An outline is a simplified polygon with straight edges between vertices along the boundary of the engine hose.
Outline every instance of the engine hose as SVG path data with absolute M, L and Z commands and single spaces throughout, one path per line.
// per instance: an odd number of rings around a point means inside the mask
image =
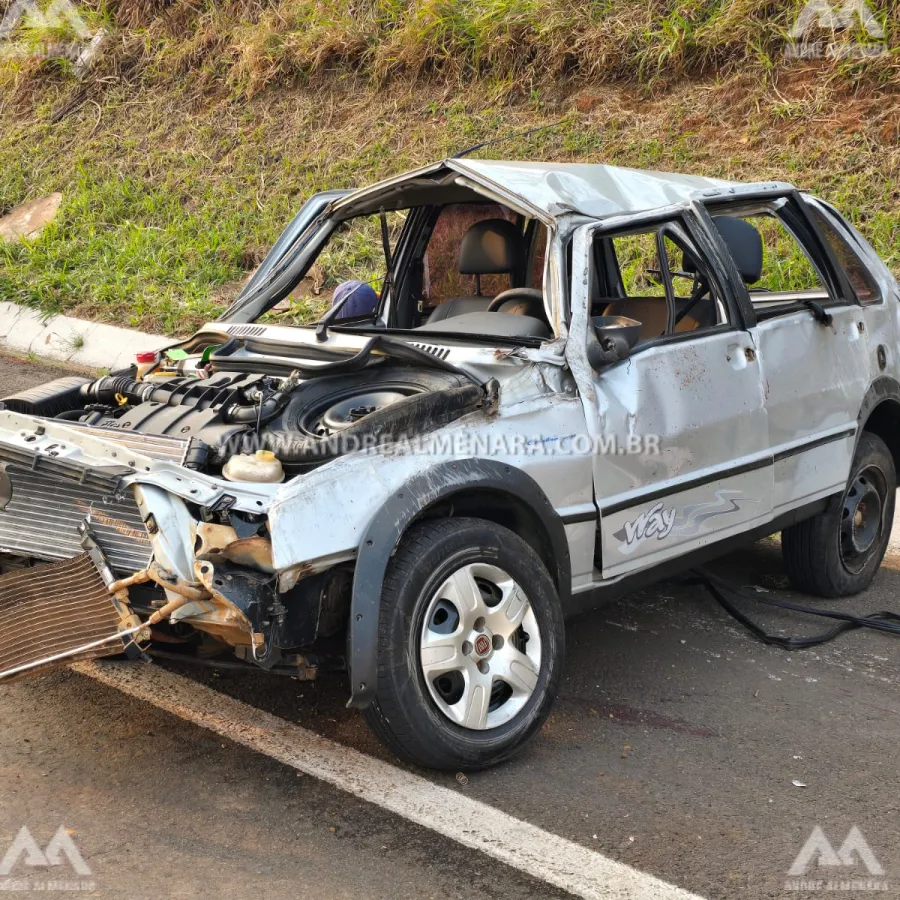
M 290 392 L 276 392 L 262 402 L 262 410 L 260 404 L 244 405 L 235 404 L 222 410 L 220 415 L 224 421 L 232 423 L 246 425 L 266 424 L 277 416 L 287 404 L 290 398 Z
M 77 421 L 88 413 L 84 409 L 79 408 L 74 410 L 67 410 L 56 414 L 55 419 L 66 421 Z
M 117 405 L 117 395 L 124 397 L 130 402 L 137 404 L 150 400 L 154 392 L 159 389 L 158 385 L 140 382 L 128 376 L 105 376 L 81 387 L 80 394 L 83 399 L 111 406 Z
M 173 394 L 172 386 L 166 382 L 159 384 L 148 382 L 140 382 L 128 376 L 106 376 L 80 388 L 80 394 L 83 399 L 115 407 L 122 396 L 135 405 L 150 401 L 165 403 L 169 402 Z M 220 414 L 223 420 L 230 423 L 244 425 L 266 424 L 277 416 L 287 404 L 290 398 L 291 390 L 282 390 L 274 393 L 262 402 L 262 411 L 259 403 L 232 403 L 222 409 Z
M 262 435 L 262 448 L 271 450 L 285 464 L 320 463 L 353 450 L 403 439 L 436 429 L 484 405 L 488 399 L 483 389 L 473 384 L 435 392 L 417 394 L 372 413 L 333 436 L 319 438 L 268 431 Z M 249 453 L 260 448 L 260 441 L 254 436 L 244 436 L 239 450 L 226 446 L 218 449 L 217 454 L 220 459 L 226 458 L 234 452 Z

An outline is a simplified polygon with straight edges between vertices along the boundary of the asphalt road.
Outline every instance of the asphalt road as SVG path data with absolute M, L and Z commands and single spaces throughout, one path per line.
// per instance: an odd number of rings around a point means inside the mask
M 820 897 L 834 891 L 785 891 L 789 868 L 817 825 L 837 851 L 853 825 L 857 826 L 886 874 L 877 879 L 878 897 L 900 893 L 900 825 L 896 749 L 900 740 L 900 679 L 896 638 L 856 631 L 821 649 L 791 653 L 759 644 L 697 586 L 667 581 L 570 624 L 565 680 L 553 715 L 528 751 L 517 760 L 460 784 L 452 775 L 419 775 L 708 898 Z M 63 823 L 91 869 L 90 893 L 104 897 L 246 896 L 340 898 L 543 898 L 563 896 L 559 891 L 411 823 L 72 672 L 61 670 L 0 689 L 0 784 L 0 854 L 25 824 L 41 848 Z M 393 762 L 346 703 L 346 688 L 339 675 L 308 684 L 269 676 L 169 666 L 190 678 L 375 757 Z M 802 600 L 787 591 L 777 543 L 771 538 L 721 560 L 715 567 L 735 582 Z M 869 592 L 830 606 L 860 612 L 899 608 L 900 556 L 892 551 Z M 0 359 L 2 392 L 49 377 L 39 366 Z M 754 616 L 786 634 L 820 631 L 821 622 L 753 609 Z M 858 863 L 824 870 L 840 879 L 870 874 Z M 863 892 L 846 884 L 838 896 L 857 897 Z

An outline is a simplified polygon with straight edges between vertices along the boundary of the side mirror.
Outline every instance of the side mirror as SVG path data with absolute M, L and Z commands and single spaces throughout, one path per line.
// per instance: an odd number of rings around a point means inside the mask
M 621 316 L 600 316 L 592 318 L 592 328 L 588 335 L 588 359 L 593 369 L 598 371 L 605 367 L 628 357 L 631 351 L 640 339 L 642 326 L 639 321 Z

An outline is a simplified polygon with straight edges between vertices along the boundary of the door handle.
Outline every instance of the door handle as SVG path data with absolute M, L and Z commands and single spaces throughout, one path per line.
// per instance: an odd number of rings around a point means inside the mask
M 756 350 L 751 346 L 746 346 L 740 343 L 734 343 L 728 345 L 726 349 L 726 359 L 734 369 L 739 370 L 746 368 L 748 364 L 756 362 Z

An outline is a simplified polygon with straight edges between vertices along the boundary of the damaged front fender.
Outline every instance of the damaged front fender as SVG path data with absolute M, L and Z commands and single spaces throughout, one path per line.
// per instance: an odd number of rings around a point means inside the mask
M 562 520 L 537 482 L 520 470 L 493 460 L 468 459 L 441 464 L 409 479 L 389 496 L 369 523 L 360 543 L 354 576 L 350 622 L 350 667 L 351 697 L 348 705 L 363 708 L 372 702 L 376 688 L 378 623 L 384 579 L 390 558 L 405 530 L 424 510 L 457 494 L 474 491 L 487 491 L 498 496 L 508 496 L 525 505 L 540 522 L 555 563 L 554 579 L 561 601 L 566 604 L 571 584 L 571 568 L 568 545 Z

